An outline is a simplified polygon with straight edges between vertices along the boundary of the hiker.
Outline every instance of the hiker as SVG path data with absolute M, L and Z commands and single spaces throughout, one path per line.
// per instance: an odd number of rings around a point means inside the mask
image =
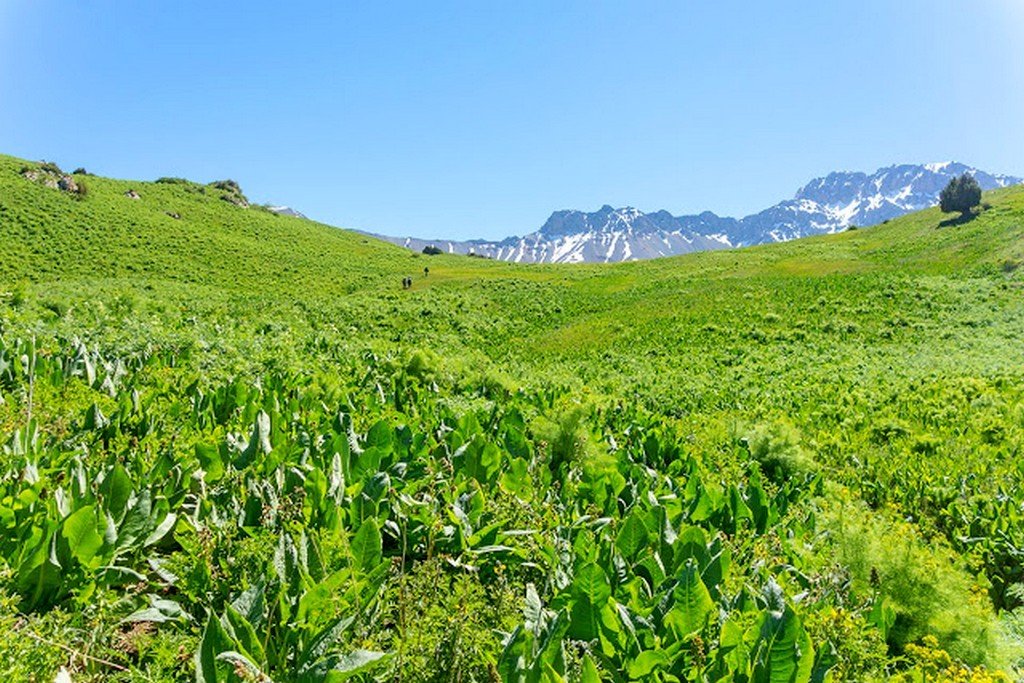
M 424 277 L 427 277 L 429 274 L 429 267 L 424 267 Z

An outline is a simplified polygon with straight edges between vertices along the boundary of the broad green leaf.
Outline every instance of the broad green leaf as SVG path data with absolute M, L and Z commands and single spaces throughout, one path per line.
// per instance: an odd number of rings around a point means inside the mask
M 261 582 L 244 591 L 232 601 L 231 606 L 257 629 L 263 624 L 265 617 L 266 603 L 265 584 L 261 579 Z
M 390 658 L 390 654 L 359 649 L 345 655 L 332 655 L 322 660 L 299 676 L 298 683 L 337 683 L 366 672 L 384 663 Z
M 678 536 L 674 555 L 675 571 L 679 571 L 684 568 L 689 560 L 695 561 L 698 567 L 703 567 L 708 560 L 707 535 L 704 530 L 696 526 L 687 526 Z
M 98 570 L 98 577 L 101 583 L 108 586 L 122 586 L 135 583 L 143 583 L 147 580 L 146 576 L 131 568 L 117 565 L 102 566 Z
M 673 606 L 666 615 L 665 620 L 667 626 L 672 629 L 677 640 L 681 640 L 687 636 L 703 629 L 714 610 L 714 604 L 706 587 L 699 575 L 695 562 L 691 559 L 686 565 L 673 592 Z
M 357 481 L 364 480 L 378 473 L 380 468 L 380 464 L 385 454 L 386 453 L 379 448 L 371 446 L 354 456 L 352 461 L 350 475 L 352 479 Z
M 214 445 L 201 443 L 197 443 L 194 448 L 196 457 L 205 473 L 204 477 L 207 482 L 213 482 L 217 481 L 223 477 L 225 470 L 224 462 L 219 448 Z
M 177 517 L 174 513 L 167 513 L 160 523 L 146 538 L 143 542 L 143 547 L 147 547 L 156 544 L 166 536 L 174 527 Z
M 252 624 L 229 604 L 225 609 L 223 625 L 231 637 L 240 647 L 240 651 L 254 663 L 261 664 L 265 658 L 263 645 Z
M 479 461 L 481 472 L 481 480 L 485 482 L 490 481 L 501 465 L 501 451 L 493 443 L 487 442 L 479 452 Z
M 61 585 L 64 571 L 57 557 L 57 536 L 53 535 L 46 540 L 41 540 L 35 550 L 31 551 L 19 567 L 18 572 L 18 590 L 24 596 L 29 607 L 34 608 L 46 604 L 51 601 Z
M 572 584 L 572 592 L 574 597 L 583 598 L 592 604 L 604 604 L 611 596 L 611 588 L 606 574 L 603 569 L 595 563 L 591 562 L 580 567 L 577 571 Z
M 632 560 L 639 551 L 647 545 L 649 530 L 639 514 L 634 509 L 626 518 L 620 529 L 615 541 L 616 549 L 628 560 Z
M 526 596 L 524 610 L 524 626 L 528 630 L 536 634 L 543 621 L 543 606 L 540 598 L 533 583 L 528 583 L 526 587 Z
M 731 552 L 728 547 L 723 546 L 720 538 L 716 538 L 709 547 L 708 551 L 711 556 L 702 570 L 701 577 L 713 598 L 717 599 L 721 594 L 723 584 L 728 576 L 731 568 Z
M 756 479 L 752 476 L 747 488 L 747 503 L 751 511 L 755 528 L 759 534 L 763 534 L 766 530 L 771 520 L 771 502 L 765 491 L 760 483 L 760 475 L 758 474 Z
M 543 664 L 542 674 L 540 679 L 541 683 L 564 683 L 565 679 L 552 665 L 551 663 L 545 661 Z
M 514 458 L 510 460 L 507 470 L 500 476 L 499 483 L 502 488 L 511 493 L 522 500 L 528 500 L 532 498 L 533 487 L 528 470 L 528 465 L 527 461 L 521 458 Z
M 502 681 L 521 681 L 527 665 L 527 657 L 531 653 L 534 640 L 532 635 L 519 624 L 505 642 L 504 646 L 497 660 L 496 667 Z
M 271 423 L 269 415 L 261 409 L 254 418 L 253 427 L 250 437 L 245 449 L 235 458 L 234 467 L 239 470 L 243 469 L 256 462 L 256 458 L 261 455 L 265 456 L 271 453 L 273 449 L 270 438 L 271 428 Z
M 320 631 L 312 640 L 298 663 L 301 670 L 310 667 L 324 657 L 329 649 L 355 621 L 355 615 L 340 617 L 331 622 L 328 626 Z
M 578 570 L 572 584 L 573 602 L 570 615 L 571 620 L 569 632 L 572 638 L 589 641 L 599 636 L 602 619 L 602 611 L 606 609 L 611 596 L 611 589 L 606 573 L 596 564 L 591 562 L 584 565 Z
M 351 541 L 351 551 L 357 568 L 360 572 L 367 573 L 379 564 L 382 558 L 382 541 L 380 532 L 375 521 L 371 518 L 364 521 Z
M 177 602 L 160 598 L 155 595 L 149 595 L 150 607 L 138 610 L 122 620 L 128 623 L 145 622 L 159 623 L 188 620 L 189 616 L 180 606 Z
M 370 429 L 366 437 L 365 444 L 367 448 L 376 448 L 385 454 L 390 453 L 393 447 L 394 435 L 393 430 L 387 421 L 381 420 L 374 424 Z
M 343 567 L 325 579 L 314 584 L 302 595 L 298 603 L 295 617 L 300 623 L 309 620 L 330 607 L 334 595 L 342 584 L 350 579 L 352 575 L 351 568 Z
M 710 519 L 722 506 L 724 501 L 724 496 L 721 488 L 716 485 L 710 485 L 706 484 L 701 486 L 697 502 L 693 508 L 690 515 L 691 520 L 696 521 L 702 521 Z
M 194 655 L 194 665 L 196 673 L 196 683 L 217 683 L 218 679 L 217 672 L 217 658 L 220 653 L 232 651 L 236 648 L 221 625 L 218 619 L 211 613 L 209 617 L 201 638 L 199 646 Z
M 118 530 L 118 553 L 123 552 L 131 548 L 146 534 L 148 535 L 152 510 L 152 497 L 149 489 L 143 489 L 129 501 L 128 509 L 123 522 Z
M 891 628 L 895 622 L 896 614 L 895 610 L 892 606 L 882 595 L 877 595 L 871 610 L 866 617 L 867 621 L 875 626 L 881 633 L 882 638 L 886 639 Z
M 668 655 L 662 650 L 648 650 L 641 653 L 627 664 L 627 671 L 630 678 L 640 680 L 647 678 L 659 667 L 667 667 L 671 666 L 672 662 Z
M 589 654 L 584 654 L 581 670 L 580 683 L 600 683 L 600 675 L 597 668 Z
M 731 485 L 728 493 L 729 501 L 729 505 L 732 511 L 733 517 L 736 522 L 742 519 L 753 519 L 752 513 L 741 493 L 736 485 Z
M 94 507 L 90 505 L 80 509 L 67 518 L 63 523 L 61 534 L 67 540 L 70 551 L 83 566 L 89 566 L 96 554 L 103 545 L 103 538 L 97 529 L 97 521 Z
M 792 608 L 787 604 L 781 612 L 771 610 L 765 614 L 755 652 L 753 683 L 809 683 L 814 662 L 814 651 L 809 637 Z
M 818 650 L 817 658 L 814 663 L 813 670 L 811 676 L 811 683 L 831 683 L 833 671 L 839 660 L 839 654 L 832 642 L 827 642 L 827 649 L 823 648 Z
M 118 463 L 107 473 L 100 490 L 104 497 L 105 509 L 116 521 L 121 521 L 133 489 L 131 479 L 122 464 Z

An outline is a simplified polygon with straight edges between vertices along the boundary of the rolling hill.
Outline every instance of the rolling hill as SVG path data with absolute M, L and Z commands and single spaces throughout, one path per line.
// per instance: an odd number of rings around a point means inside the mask
M 361 234 L 239 203 L 231 185 L 117 180 L 58 172 L 35 162 L 0 156 L 0 421 L 4 436 L 0 488 L 0 672 L 9 680 L 52 680 L 59 666 L 70 666 L 75 680 L 648 680 L 1007 680 L 1024 664 L 1024 493 L 1024 362 L 1019 349 L 1024 333 L 1024 187 L 988 191 L 978 217 L 960 224 L 932 207 L 879 225 L 773 244 L 614 264 L 520 264 L 448 254 L 427 257 Z

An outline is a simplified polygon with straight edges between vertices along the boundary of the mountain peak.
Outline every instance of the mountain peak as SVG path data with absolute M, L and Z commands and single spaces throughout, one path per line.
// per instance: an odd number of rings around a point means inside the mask
M 631 206 L 615 208 L 605 203 L 594 213 L 568 209 L 554 212 L 537 232 L 500 241 L 443 242 L 448 252 L 477 254 L 518 262 L 603 262 L 642 259 L 704 250 L 728 248 L 840 231 L 851 225 L 868 226 L 937 204 L 939 193 L 953 177 L 970 172 L 985 191 L 1023 182 L 1021 178 L 985 172 L 952 160 L 938 163 L 894 165 L 871 173 L 838 171 L 813 179 L 799 189 L 793 198 L 741 219 L 721 217 L 708 210 L 696 215 L 675 216 L 664 209 L 647 214 Z M 419 250 L 425 242 L 395 238 L 391 240 Z

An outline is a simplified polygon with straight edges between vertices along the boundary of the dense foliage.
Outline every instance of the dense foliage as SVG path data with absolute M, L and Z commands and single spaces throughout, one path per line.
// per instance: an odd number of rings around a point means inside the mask
M 982 190 L 976 179 L 972 176 L 966 173 L 951 180 L 940 194 L 940 207 L 943 212 L 958 212 L 965 215 L 981 203 Z
M 522 266 L 446 255 L 433 256 L 423 278 L 424 257 L 358 235 L 220 200 L 226 190 L 179 180 L 132 184 L 92 176 L 86 198 L 31 180 L 19 160 L 0 158 L 0 421 L 4 436 L 0 484 L 0 668 L 3 679 L 50 681 L 63 665 L 79 680 L 768 681 L 1013 679 L 1024 661 L 1024 471 L 1019 464 L 1024 427 L 1023 191 L 994 192 L 977 220 L 949 228 L 935 209 L 869 229 L 767 247 L 613 266 Z

